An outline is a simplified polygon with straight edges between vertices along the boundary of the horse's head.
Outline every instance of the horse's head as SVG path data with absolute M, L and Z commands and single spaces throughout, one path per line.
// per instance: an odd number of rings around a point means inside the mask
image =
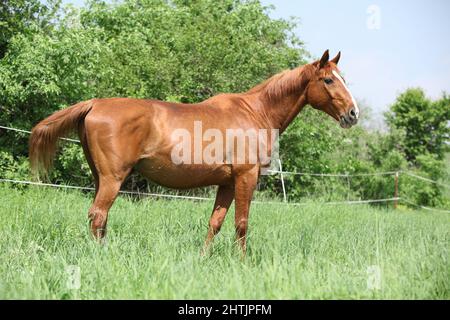
M 312 64 L 315 70 L 307 88 L 307 102 L 312 106 L 317 109 L 324 111 L 340 123 L 341 127 L 345 128 L 349 128 L 358 122 L 359 114 L 359 109 L 355 100 L 349 90 L 337 67 L 340 57 L 340 51 L 335 58 L 329 61 L 329 51 L 327 50 L 319 61 L 317 61 Z

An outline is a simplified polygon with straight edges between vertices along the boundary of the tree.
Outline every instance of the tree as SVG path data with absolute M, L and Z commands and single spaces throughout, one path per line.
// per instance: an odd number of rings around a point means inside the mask
M 442 160 L 448 149 L 448 143 L 450 135 L 450 128 L 448 124 L 450 120 L 450 99 L 448 95 L 444 94 L 440 100 L 432 101 L 426 97 L 423 90 L 419 88 L 409 89 L 399 96 L 386 115 L 386 120 L 391 129 L 403 130 L 405 132 L 404 145 L 404 151 L 408 161 L 414 162 L 419 155 L 429 153 L 435 155 Z
M 44 117 L 59 109 L 83 100 L 94 98 L 121 96 L 189 102 L 197 102 L 220 92 L 237 92 L 244 91 L 279 71 L 303 64 L 306 53 L 300 40 L 293 34 L 294 24 L 288 21 L 270 18 L 267 9 L 257 1 L 233 0 L 218 1 L 208 0 L 186 1 L 150 0 L 127 0 L 117 3 L 95 0 L 91 0 L 80 12 L 70 11 L 53 21 L 55 27 L 51 31 L 38 27 L 32 32 L 16 32 L 8 41 L 7 53 L 0 61 L 0 124 L 29 129 Z M 54 177 L 83 184 L 89 175 L 87 167 L 80 166 L 81 150 L 74 146 L 67 146 L 56 165 Z M 27 155 L 27 141 L 25 135 L 19 137 L 14 133 L 1 131 L 0 136 L 1 149 L 17 159 Z
M 11 39 L 14 35 L 33 32 L 39 29 L 43 29 L 51 27 L 52 23 L 51 21 L 55 16 L 59 9 L 61 0 L 51 1 L 47 1 L 47 4 L 43 4 L 38 0 L 9 0 L 0 2 L 0 59 L 4 57 Z

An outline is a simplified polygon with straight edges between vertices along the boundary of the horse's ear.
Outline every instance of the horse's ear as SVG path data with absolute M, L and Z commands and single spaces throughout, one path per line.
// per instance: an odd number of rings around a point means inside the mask
M 319 68 L 322 68 L 328 63 L 329 59 L 329 50 L 326 50 L 322 56 L 322 58 L 320 60 L 319 64 Z
M 329 62 L 332 62 L 337 65 L 339 61 L 341 56 L 341 52 L 339 51 L 335 58 L 334 58 Z

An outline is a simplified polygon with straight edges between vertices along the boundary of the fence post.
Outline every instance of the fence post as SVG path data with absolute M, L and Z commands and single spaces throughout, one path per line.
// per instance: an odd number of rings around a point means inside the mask
M 282 186 L 283 194 L 283 198 L 284 202 L 287 202 L 287 197 L 285 188 L 284 179 L 282 171 L 282 166 L 281 161 L 282 160 L 278 159 L 280 175 Z
M 395 178 L 394 182 L 395 186 L 394 193 L 394 199 L 395 197 L 394 204 L 394 209 L 397 209 L 398 203 L 398 199 L 397 201 L 398 195 L 398 186 L 399 172 L 396 172 L 395 175 L 394 180 Z

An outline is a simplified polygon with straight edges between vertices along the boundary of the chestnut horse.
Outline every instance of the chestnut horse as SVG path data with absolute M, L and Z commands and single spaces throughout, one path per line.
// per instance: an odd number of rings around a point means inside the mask
M 108 212 L 118 194 L 122 183 L 133 168 L 149 179 L 166 187 L 182 189 L 213 185 L 219 185 L 205 243 L 206 250 L 220 229 L 231 203 L 235 199 L 235 227 L 237 241 L 245 254 L 250 203 L 262 168 L 259 158 L 255 163 L 240 163 L 233 161 L 226 163 L 174 163 L 172 154 L 175 143 L 170 134 L 180 127 L 193 133 L 194 122 L 200 121 L 204 129 L 213 129 L 223 133 L 229 128 L 278 130 L 282 133 L 306 104 L 327 113 L 346 129 L 358 122 L 359 110 L 337 67 L 340 53 L 330 61 L 327 49 L 320 60 L 276 75 L 246 92 L 238 94 L 221 94 L 196 104 L 183 104 L 149 100 L 125 98 L 94 99 L 80 103 L 52 114 L 34 127 L 31 134 L 29 155 L 32 170 L 36 173 L 45 172 L 50 168 L 56 149 L 58 139 L 73 131 L 77 130 L 85 155 L 95 180 L 95 197 L 88 214 L 92 235 L 99 240 L 105 236 Z

